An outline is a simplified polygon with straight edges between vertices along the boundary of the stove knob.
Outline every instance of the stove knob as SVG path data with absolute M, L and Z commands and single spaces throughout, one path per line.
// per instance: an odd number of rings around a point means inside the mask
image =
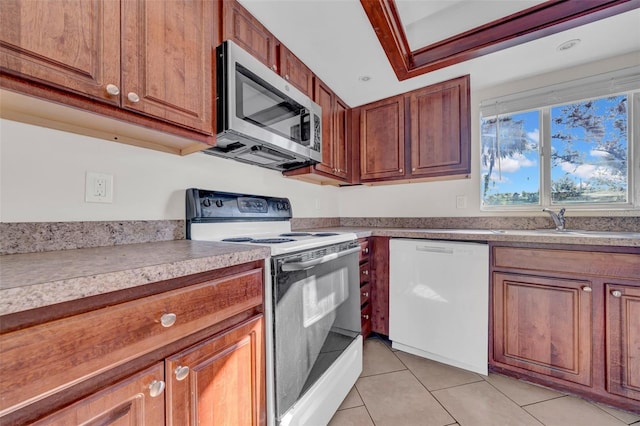
M 210 207 L 211 205 L 211 200 L 209 198 L 205 198 L 202 202 L 202 205 L 205 207 Z
M 289 203 L 285 202 L 283 204 L 283 209 L 285 210 L 289 210 L 290 208 L 290 207 Z
M 221 199 L 217 199 L 215 203 L 218 208 L 219 206 L 219 208 L 223 206 L 223 201 Z

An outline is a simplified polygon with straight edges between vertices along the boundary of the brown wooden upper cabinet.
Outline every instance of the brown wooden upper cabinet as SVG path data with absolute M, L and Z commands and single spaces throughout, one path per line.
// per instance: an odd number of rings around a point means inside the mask
M 389 98 L 360 107 L 360 177 L 362 182 L 371 182 L 392 180 L 431 178 L 454 175 L 466 175 L 470 173 L 470 108 L 469 75 Z
M 307 66 L 290 51 L 271 33 L 241 5 L 236 0 L 224 0 L 222 4 L 222 38 L 220 42 L 228 39 L 232 40 L 249 53 L 304 93 L 311 97 L 313 93 L 313 73 Z
M 94 1 L 72 0 L 54 3 L 35 0 L 0 1 L 0 13 L 3 17 L 3 24 L 0 28 L 0 69 L 7 78 L 8 88 L 137 123 L 136 114 L 123 115 L 123 110 L 135 112 L 208 135 L 213 135 L 213 106 L 212 64 L 213 7 L 210 1 L 175 0 L 169 3 L 145 0 L 129 0 L 125 1 L 101 0 Z M 85 103 L 68 101 L 73 96 L 85 99 Z M 41 87 L 55 88 L 54 92 Z

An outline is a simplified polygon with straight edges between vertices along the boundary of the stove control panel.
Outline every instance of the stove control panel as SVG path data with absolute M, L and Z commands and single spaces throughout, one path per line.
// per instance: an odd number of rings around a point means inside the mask
M 187 221 L 199 222 L 241 220 L 289 220 L 292 216 L 291 204 L 287 198 L 232 193 L 191 188 L 187 190 L 186 199 L 186 217 Z

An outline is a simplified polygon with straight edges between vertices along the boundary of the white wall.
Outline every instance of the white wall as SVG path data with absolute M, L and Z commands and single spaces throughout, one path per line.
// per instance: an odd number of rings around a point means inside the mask
M 472 136 L 471 179 L 450 181 L 389 185 L 373 187 L 365 186 L 342 188 L 339 193 L 340 207 L 340 217 L 450 217 L 503 215 L 545 215 L 537 209 L 525 212 L 484 212 L 480 210 L 480 161 L 479 138 L 479 105 L 482 100 L 532 89 L 640 64 L 640 52 L 547 74 L 524 80 L 507 83 L 480 91 L 473 91 L 473 75 L 471 75 L 471 122 Z M 639 209 L 621 211 L 571 212 L 572 215 L 624 215 L 635 216 L 640 215 Z M 456 209 L 456 196 L 465 196 L 467 200 L 467 209 Z M 639 169 L 640 165 L 635 165 L 635 170 Z M 637 145 L 640 138 L 635 138 Z M 636 146 L 636 150 L 640 150 L 640 146 Z
M 289 197 L 292 202 L 295 217 L 428 217 L 506 215 L 502 212 L 487 213 L 480 210 L 479 139 L 479 118 L 478 105 L 481 100 L 630 66 L 640 63 L 640 54 L 635 54 L 539 76 L 527 80 L 509 83 L 479 92 L 473 91 L 473 74 L 471 78 L 472 128 L 472 179 L 462 180 L 377 186 L 359 186 L 339 188 L 310 184 L 285 178 L 278 172 L 198 153 L 183 157 L 6 120 L 0 120 L 0 222 L 20 222 L 184 219 L 184 190 L 190 187 Z M 85 175 L 86 171 L 107 173 L 114 175 L 114 202 L 110 204 L 84 203 Z M 640 210 L 577 213 L 584 215 L 640 215 Z M 456 199 L 459 195 L 467 197 L 467 209 L 456 209 Z M 530 215 L 532 212 L 523 212 L 515 215 Z
M 295 217 L 338 217 L 337 195 L 338 188 L 309 184 L 282 177 L 279 172 L 198 153 L 183 157 L 89 137 L 0 119 L 0 222 L 88 221 L 184 219 L 185 189 L 191 187 L 265 195 L 290 197 Z M 84 203 L 86 171 L 112 174 L 114 178 L 114 198 L 112 204 Z

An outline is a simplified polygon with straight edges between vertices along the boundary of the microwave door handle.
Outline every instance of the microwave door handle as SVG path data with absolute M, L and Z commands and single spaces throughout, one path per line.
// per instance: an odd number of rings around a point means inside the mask
M 302 271 L 310 269 L 316 266 L 339 258 L 350 254 L 355 253 L 360 251 L 360 247 L 356 247 L 351 249 L 346 250 L 336 253 L 332 253 L 316 259 L 311 259 L 307 261 L 295 262 L 286 262 L 281 265 L 282 271 L 287 272 Z

